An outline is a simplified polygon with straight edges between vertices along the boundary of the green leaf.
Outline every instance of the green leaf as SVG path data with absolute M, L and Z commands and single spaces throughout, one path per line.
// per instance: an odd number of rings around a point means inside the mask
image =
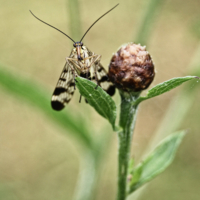
M 36 83 L 20 76 L 20 74 L 15 74 L 15 75 L 9 72 L 3 67 L 0 64 L 0 85 L 9 92 L 16 97 L 21 97 L 22 101 L 27 102 L 31 105 L 39 109 L 50 119 L 55 123 L 68 130 L 71 130 L 72 135 L 77 137 L 81 141 L 88 147 L 91 147 L 93 144 L 87 128 L 82 122 L 84 120 L 80 120 L 72 118 L 71 114 L 67 112 L 64 110 L 60 112 L 53 111 L 50 104 L 51 94 L 46 93 L 47 89 Z M 67 131 L 67 134 L 71 132 Z
M 177 149 L 181 142 L 184 135 L 185 135 L 185 131 L 180 131 L 173 134 L 172 134 L 163 140 L 146 159 L 137 166 L 133 173 L 134 180 L 131 181 L 129 187 L 129 193 L 133 192 L 134 191 L 141 186 L 147 182 L 151 180 L 165 170 L 172 162 L 175 156 Z
M 128 174 L 132 174 L 134 169 L 134 162 L 135 162 L 133 158 L 132 157 L 129 161 L 128 172 Z
M 134 103 L 134 105 L 136 105 L 145 100 L 162 94 L 171 90 L 175 88 L 185 82 L 195 78 L 199 78 L 195 76 L 187 76 L 185 77 L 180 77 L 174 78 L 159 84 L 154 87 L 148 91 L 147 95 L 143 97 L 139 97 Z
M 116 107 L 115 103 L 112 99 L 101 87 L 97 87 L 97 89 L 95 89 L 97 85 L 93 82 L 81 77 L 77 77 L 76 80 L 77 80 L 76 85 L 79 90 L 81 95 L 85 97 L 90 105 L 102 116 L 108 120 L 111 124 L 113 128 L 114 129 L 115 129 L 116 111 Z
M 131 187 L 135 187 L 135 185 L 137 185 L 139 181 L 142 174 L 142 172 L 143 168 L 141 167 L 139 168 L 137 168 L 134 172 L 134 169 L 132 175 L 131 173 L 132 177 L 131 180 L 129 184 Z

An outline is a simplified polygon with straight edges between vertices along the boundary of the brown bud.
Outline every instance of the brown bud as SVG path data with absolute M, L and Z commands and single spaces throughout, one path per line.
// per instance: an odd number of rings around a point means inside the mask
M 113 55 L 113 56 L 110 63 L 108 75 L 110 80 L 114 83 L 116 87 L 125 91 L 129 91 L 138 92 L 145 89 L 150 85 L 153 80 L 155 75 L 153 62 L 145 46 L 141 46 L 140 44 L 129 43 L 124 45 Z

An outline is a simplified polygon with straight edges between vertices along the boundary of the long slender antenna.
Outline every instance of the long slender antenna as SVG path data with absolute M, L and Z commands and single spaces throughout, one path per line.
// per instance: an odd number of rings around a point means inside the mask
M 37 19 L 47 25 L 57 30 L 66 36 L 75 43 L 75 41 L 70 37 L 66 34 L 57 28 L 45 22 L 34 15 L 31 10 L 29 10 L 32 15 Z
M 88 29 L 83 36 L 80 41 L 81 42 L 85 36 L 95 23 L 98 21 L 107 14 L 111 11 L 116 7 L 120 4 L 119 3 L 116 5 L 104 14 L 95 21 Z

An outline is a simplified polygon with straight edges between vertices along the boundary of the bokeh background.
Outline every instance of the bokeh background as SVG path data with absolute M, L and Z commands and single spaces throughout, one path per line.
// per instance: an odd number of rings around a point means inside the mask
M 24 84 L 30 82 L 49 98 L 49 110 L 51 95 L 65 63 L 65 57 L 69 55 L 73 46 L 70 40 L 58 32 L 36 20 L 30 13 L 29 8 L 38 17 L 67 33 L 76 41 L 80 39 L 78 34 L 71 35 L 72 29 L 82 33 L 101 15 L 119 2 L 120 5 L 96 24 L 90 31 L 84 39 L 84 44 L 96 53 L 102 55 L 101 63 L 107 68 L 112 54 L 121 45 L 128 42 L 138 42 L 138 33 L 143 22 L 143 17 L 150 1 L 140 0 L 109 0 L 105 1 L 89 0 L 79 0 L 79 11 L 77 15 L 82 20 L 79 27 L 71 22 L 70 13 L 74 13 L 70 6 L 70 2 L 66 0 L 49 1 L 27 0 L 0 0 L 0 60 L 1 70 L 9 73 L 17 79 L 26 80 Z M 81 167 L 80 160 L 84 159 L 84 146 L 78 137 L 67 127 L 60 126 L 58 122 L 53 120 L 38 106 L 10 90 L 2 84 L 0 86 L 0 200 L 64 200 L 73 198 Z M 145 152 L 145 147 L 149 145 L 153 138 L 158 141 L 171 131 L 170 127 L 176 122 L 175 130 L 188 129 L 188 133 L 183 142 L 172 165 L 163 173 L 149 184 L 140 194 L 138 199 L 143 200 L 159 199 L 168 200 L 182 199 L 199 200 L 200 196 L 200 122 L 200 92 L 200 85 L 196 80 L 170 92 L 142 103 L 140 107 L 132 145 L 132 156 L 138 162 Z M 199 11 L 200 5 L 200 0 L 160 0 L 159 6 L 152 14 L 154 18 L 145 44 L 154 61 L 157 73 L 152 86 L 171 78 L 189 75 L 200 75 L 200 64 L 198 49 L 200 45 L 200 15 Z M 109 139 L 103 151 L 99 171 L 99 176 L 94 198 L 98 200 L 103 199 L 108 200 L 115 199 L 116 190 L 117 160 L 117 135 L 113 133 L 107 121 L 101 117 L 88 105 L 83 100 L 81 104 L 78 103 L 79 95 L 77 91 L 70 103 L 63 112 L 77 121 L 78 127 L 82 122 L 90 131 L 90 137 L 97 141 L 103 135 Z M 120 103 L 118 92 L 114 98 L 119 109 Z M 160 128 L 164 118 L 167 122 Z M 176 94 L 183 95 L 178 98 Z M 169 108 L 173 102 L 174 107 Z M 168 118 L 164 116 L 169 112 Z M 135 198 L 130 196 L 130 200 Z

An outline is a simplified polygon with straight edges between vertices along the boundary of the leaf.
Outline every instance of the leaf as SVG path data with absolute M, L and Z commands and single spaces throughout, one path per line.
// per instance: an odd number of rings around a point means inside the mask
M 147 99 L 152 98 L 156 96 L 160 95 L 173 89 L 177 87 L 183 83 L 192 79 L 197 78 L 199 77 L 193 76 L 187 76 L 185 77 L 180 77 L 174 78 L 159 84 L 154 87 L 148 91 L 147 95 L 143 97 L 139 97 L 134 103 L 134 105 L 136 105 L 143 101 Z
M 135 162 L 133 158 L 132 157 L 129 161 L 128 172 L 128 174 L 132 174 L 133 173 L 134 163 Z
M 173 134 L 172 134 L 163 140 L 146 159 L 137 166 L 133 173 L 134 180 L 130 182 L 129 189 L 129 193 L 133 192 L 135 190 L 154 178 L 166 169 L 172 162 L 175 156 L 177 149 L 179 146 L 185 133 L 185 131 L 180 131 Z M 136 178 L 138 179 L 136 182 Z
M 97 85 L 93 82 L 81 77 L 77 77 L 76 80 L 77 80 L 76 85 L 79 90 L 80 94 L 86 98 L 88 102 L 98 113 L 109 121 L 114 129 L 115 129 L 116 111 L 116 107 L 115 103 L 111 97 L 100 87 L 98 85 L 97 89 L 95 89 Z
M 89 132 L 82 122 L 84 120 L 79 120 L 72 118 L 72 116 L 64 110 L 65 111 L 57 112 L 53 111 L 50 105 L 50 98 L 51 98 L 50 94 L 51 93 L 47 94 L 47 89 L 36 83 L 20 76 L 19 74 L 15 75 L 9 72 L 3 67 L 0 64 L 0 85 L 13 95 L 16 97 L 20 97 L 23 101 L 28 102 L 33 106 L 40 109 L 42 112 L 46 114 L 46 116 L 62 127 L 64 127 L 66 131 L 67 130 L 71 130 L 73 135 L 74 136 L 75 136 L 83 142 L 87 147 L 91 147 L 92 146 L 92 142 L 90 136 L 89 137 Z
M 134 171 L 133 169 L 133 172 L 132 177 L 130 182 L 130 186 L 135 187 L 133 186 L 137 185 L 139 181 L 142 174 L 142 172 L 143 168 L 138 168 L 138 169 Z

